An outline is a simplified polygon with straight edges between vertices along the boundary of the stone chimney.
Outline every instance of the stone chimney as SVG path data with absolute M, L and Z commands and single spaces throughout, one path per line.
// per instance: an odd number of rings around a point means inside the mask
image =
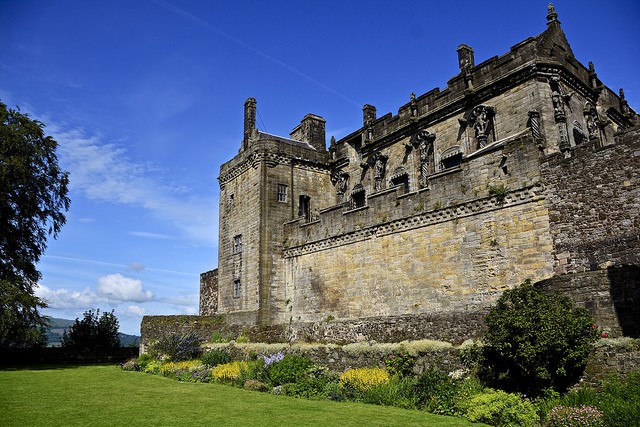
M 369 125 L 375 121 L 377 116 L 377 112 L 375 106 L 369 104 L 365 104 L 363 107 L 363 125 L 365 126 Z
M 325 125 L 326 121 L 321 117 L 314 114 L 307 114 L 296 128 L 294 128 L 290 134 L 290 138 L 294 140 L 306 142 L 312 146 L 318 151 L 326 151 L 326 144 Z
M 256 129 L 256 105 L 257 103 L 255 98 L 250 97 L 245 101 L 244 108 L 244 127 L 243 148 L 246 149 L 250 140 L 252 137 Z
M 474 58 L 474 53 L 473 49 L 469 46 L 465 44 L 461 44 L 457 49 L 459 65 L 460 71 L 463 72 L 468 69 L 475 67 Z

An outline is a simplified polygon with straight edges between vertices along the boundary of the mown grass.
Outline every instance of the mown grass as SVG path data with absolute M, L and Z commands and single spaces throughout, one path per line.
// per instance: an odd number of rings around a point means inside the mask
M 247 391 L 229 386 L 206 383 L 183 383 L 137 372 L 126 372 L 115 366 L 88 366 L 66 367 L 0 370 L 0 401 L 1 425 L 6 426 L 138 426 L 198 425 L 241 426 L 253 425 L 266 426 L 436 426 L 468 426 L 472 424 L 464 420 L 433 415 L 420 411 L 345 402 L 314 401 Z

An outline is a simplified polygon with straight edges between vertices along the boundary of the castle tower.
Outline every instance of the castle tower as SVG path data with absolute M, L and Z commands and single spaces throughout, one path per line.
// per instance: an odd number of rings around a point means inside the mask
M 283 322 L 283 308 L 286 303 L 284 288 L 279 285 L 283 282 L 282 253 L 286 243 L 283 233 L 283 223 L 294 221 L 311 222 L 315 218 L 314 209 L 330 204 L 328 200 L 334 196 L 327 165 L 328 159 L 325 138 L 325 120 L 319 116 L 309 113 L 291 133 L 290 138 L 280 137 L 260 132 L 255 126 L 256 100 L 250 97 L 244 104 L 244 130 L 242 148 L 236 157 L 221 166 L 219 179 L 220 189 L 219 213 L 218 312 L 227 314 L 235 323 L 264 325 Z

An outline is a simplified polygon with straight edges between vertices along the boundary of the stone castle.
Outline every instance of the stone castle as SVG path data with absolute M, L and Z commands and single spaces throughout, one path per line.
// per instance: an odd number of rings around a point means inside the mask
M 244 104 L 244 133 L 239 153 L 220 168 L 219 268 L 201 275 L 200 316 L 214 316 L 227 326 L 271 333 L 269 340 L 351 341 L 366 339 L 393 341 L 410 338 L 463 339 L 478 335 L 484 313 L 502 293 L 527 279 L 571 292 L 577 304 L 591 309 L 612 335 L 638 335 L 640 241 L 640 129 L 637 114 L 627 105 L 622 88 L 617 94 L 600 82 L 592 62 L 585 66 L 575 59 L 552 4 L 548 7 L 547 30 L 512 47 L 506 54 L 475 64 L 473 48 L 463 44 L 458 47 L 459 73 L 449 80 L 444 91 L 437 88 L 418 96 L 413 94 L 397 113 L 378 117 L 375 106 L 364 105 L 362 127 L 326 146 L 325 119 L 309 113 L 287 138 L 268 134 L 256 129 L 256 100 L 250 97 Z

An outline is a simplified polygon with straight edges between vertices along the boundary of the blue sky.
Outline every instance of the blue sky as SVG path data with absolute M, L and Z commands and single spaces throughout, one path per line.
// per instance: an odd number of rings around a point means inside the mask
M 44 314 L 74 319 L 88 309 L 115 310 L 123 332 L 138 334 L 142 314 L 197 314 L 199 274 L 217 266 L 218 167 L 237 153 L 242 137 L 242 107 L 247 96 L 257 98 L 259 129 L 286 137 L 307 112 L 322 115 L 327 121 L 327 136 L 339 138 L 362 126 L 362 104 L 376 105 L 379 117 L 408 102 L 411 91 L 419 95 L 436 87 L 445 88 L 447 80 L 457 73 L 456 47 L 463 42 L 474 48 L 476 63 L 507 52 L 511 46 L 546 29 L 546 1 L 333 1 L 311 2 L 133 0 L 19 1 L 0 0 L 0 100 L 46 123 L 46 132 L 59 141 L 59 161 L 70 173 L 72 203 L 67 223 L 57 240 L 51 240 L 39 267 L 43 274 L 38 293 L 50 302 Z M 554 2 L 562 27 L 579 62 L 593 61 L 600 79 L 615 91 L 622 87 L 632 108 L 640 109 L 640 51 L 640 4 L 637 0 L 600 2 L 587 0 Z

